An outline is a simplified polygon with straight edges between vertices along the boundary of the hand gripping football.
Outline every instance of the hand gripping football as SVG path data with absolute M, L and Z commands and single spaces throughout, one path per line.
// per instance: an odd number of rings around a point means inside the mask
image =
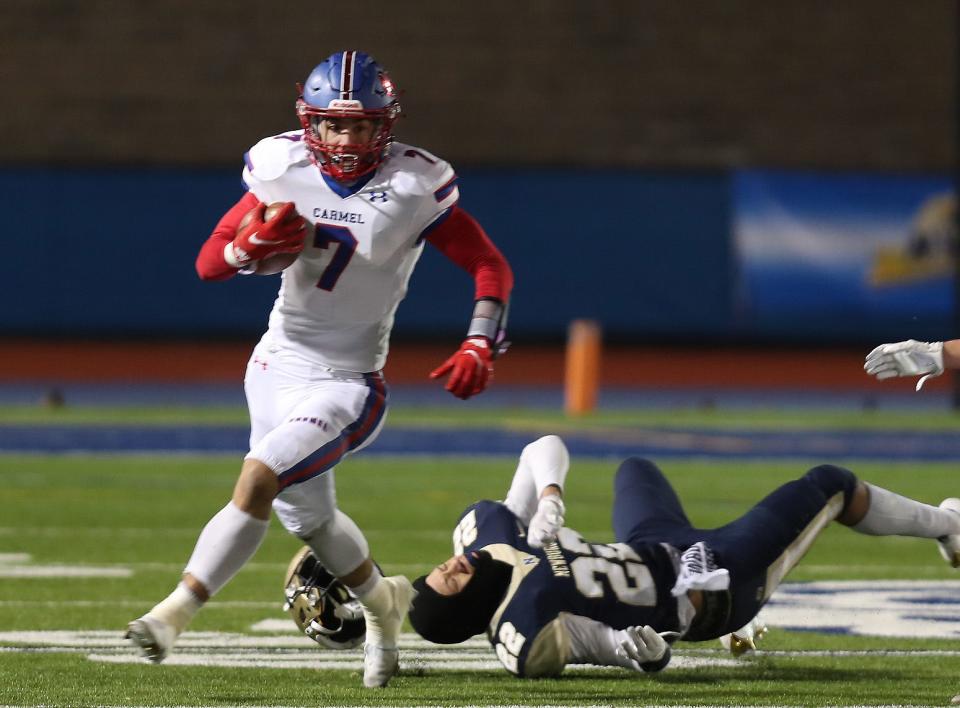
M 300 253 L 276 253 L 264 257 L 252 265 L 251 269 L 258 275 L 272 275 L 282 271 L 294 263 Z M 274 219 L 285 205 L 285 202 L 275 202 L 270 204 L 264 209 L 263 218 L 264 224 Z M 243 229 L 250 223 L 257 211 L 256 207 L 245 215 L 238 226 L 238 231 Z M 299 217 L 296 211 L 290 211 L 285 218 L 286 222 L 294 221 Z

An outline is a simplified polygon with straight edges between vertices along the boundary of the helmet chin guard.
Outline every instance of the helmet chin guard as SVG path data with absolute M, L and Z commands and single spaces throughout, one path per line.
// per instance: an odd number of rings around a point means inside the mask
M 392 127 L 400 113 L 398 93 L 393 83 L 380 65 L 370 56 L 360 51 L 350 50 L 333 54 L 315 67 L 301 88 L 301 94 L 296 104 L 296 112 L 304 131 L 304 139 L 313 160 L 323 173 L 339 181 L 352 182 L 375 170 L 389 154 L 393 139 Z M 332 144 L 321 140 L 319 129 L 321 121 L 334 118 L 371 119 L 376 125 L 374 135 L 367 144 Z
M 352 597 L 346 587 L 322 566 L 309 547 L 304 547 L 293 557 L 286 574 L 284 584 L 285 602 L 283 608 L 289 612 L 300 630 L 323 647 L 329 649 L 353 649 L 363 644 L 366 628 L 362 607 L 358 601 Z

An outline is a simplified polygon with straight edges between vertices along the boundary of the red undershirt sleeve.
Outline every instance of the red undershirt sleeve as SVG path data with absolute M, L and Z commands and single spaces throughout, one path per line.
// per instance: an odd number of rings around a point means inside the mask
M 229 265 L 225 260 L 223 254 L 224 247 L 234 239 L 238 226 L 244 215 L 260 202 L 252 193 L 247 192 L 237 203 L 226 212 L 201 248 L 196 260 L 196 269 L 199 276 L 202 280 L 216 281 L 228 279 L 237 273 L 237 269 Z
M 507 303 L 513 284 L 513 275 L 509 264 L 478 223 L 471 215 L 458 206 L 454 206 L 448 216 L 431 230 L 426 239 L 449 259 L 469 273 L 475 280 L 475 300 L 483 298 L 495 298 L 503 303 Z

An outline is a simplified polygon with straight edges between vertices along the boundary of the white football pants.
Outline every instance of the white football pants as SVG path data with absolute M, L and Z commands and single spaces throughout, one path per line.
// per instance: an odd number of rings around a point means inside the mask
M 281 490 L 272 506 L 285 529 L 303 539 L 332 518 L 336 509 L 334 466 L 344 457 L 365 447 L 377 437 L 385 420 L 387 407 L 387 389 L 381 373 L 363 374 L 333 370 L 308 361 L 296 353 L 260 342 L 254 350 L 248 363 L 245 379 L 245 389 L 251 422 L 250 451 L 246 456 L 263 462 L 277 473 Z

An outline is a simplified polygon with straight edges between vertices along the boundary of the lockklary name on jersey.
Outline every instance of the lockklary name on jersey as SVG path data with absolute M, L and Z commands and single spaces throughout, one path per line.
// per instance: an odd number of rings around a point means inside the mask
M 313 208 L 313 217 L 317 219 L 323 219 L 327 220 L 360 224 L 365 224 L 362 213 L 335 210 L 333 209 Z
M 553 573 L 554 577 L 570 577 L 570 570 L 559 546 L 556 542 L 551 542 L 543 545 L 543 550 Z

